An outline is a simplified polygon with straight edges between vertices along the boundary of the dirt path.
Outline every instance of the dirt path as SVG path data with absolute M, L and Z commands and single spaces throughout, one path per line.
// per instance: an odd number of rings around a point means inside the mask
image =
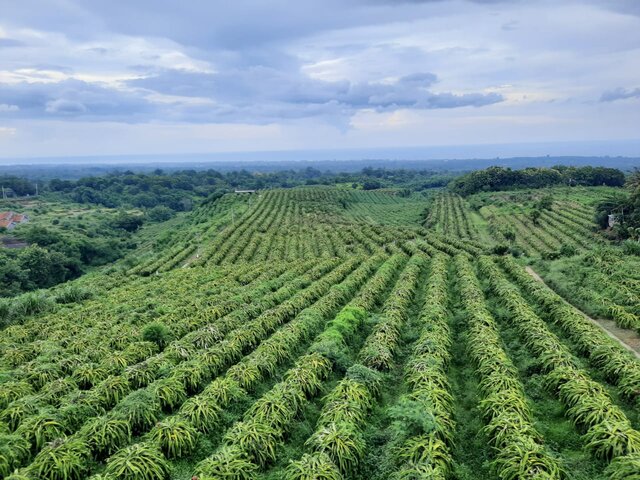
M 574 306 L 579 311 L 591 322 L 604 330 L 607 335 L 631 352 L 635 354 L 636 357 L 640 359 L 640 335 L 634 331 L 629 329 L 624 329 L 617 326 L 613 320 L 603 319 L 595 319 L 587 315 Z M 541 276 L 530 267 L 526 266 L 526 271 L 536 280 L 546 285 Z

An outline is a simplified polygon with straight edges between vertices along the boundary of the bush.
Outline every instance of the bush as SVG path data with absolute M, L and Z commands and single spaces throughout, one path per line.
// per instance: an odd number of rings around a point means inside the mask
M 169 478 L 169 467 L 167 461 L 158 449 L 146 443 L 139 443 L 130 446 L 119 451 L 108 460 L 105 473 L 119 480 L 163 480 Z
M 147 211 L 147 216 L 150 221 L 155 222 L 162 222 L 170 219 L 174 215 L 174 211 L 166 206 L 159 205 L 152 208 Z
M 145 326 L 142 333 L 142 337 L 144 341 L 148 341 L 156 343 L 161 350 L 164 348 L 171 339 L 171 334 L 168 328 L 163 324 L 158 322 L 154 322 Z
M 30 446 L 28 441 L 20 436 L 15 434 L 11 435 L 5 434 L 0 434 L 0 477 L 4 478 L 25 460 L 28 458 L 29 454 Z
M 86 477 L 90 452 L 88 445 L 83 441 L 76 438 L 68 437 L 58 439 L 48 444 L 36 457 L 31 465 L 30 470 L 39 478 L 50 480 L 80 480 Z
M 131 429 L 129 423 L 125 420 L 101 417 L 93 418 L 79 433 L 85 439 L 93 452 L 99 456 L 110 455 L 116 452 L 119 448 L 130 440 L 131 436 Z
M 154 427 L 149 436 L 150 440 L 157 444 L 165 455 L 169 458 L 179 458 L 187 455 L 195 448 L 197 437 L 197 432 L 193 426 L 187 421 L 181 418 L 175 416 L 171 416 L 160 422 Z
M 628 255 L 640 256 L 640 243 L 639 241 L 631 240 L 625 240 L 622 245 L 624 253 Z
M 576 255 L 578 252 L 577 248 L 574 245 L 570 244 L 562 244 L 562 245 L 559 251 L 559 254 L 564 257 L 568 257 Z
M 93 296 L 92 292 L 75 284 L 70 284 L 58 290 L 55 298 L 55 302 L 61 304 L 67 304 L 79 302 L 90 298 Z
M 159 401 L 152 393 L 145 389 L 141 389 L 133 392 L 123 399 L 114 409 L 114 413 L 120 418 L 127 420 L 136 434 L 146 430 L 156 423 L 161 413 L 161 406 Z
M 509 245 L 499 244 L 493 247 L 491 253 L 497 255 L 502 255 L 500 256 L 507 254 L 509 251 Z
M 180 414 L 184 417 L 199 430 L 205 432 L 209 432 L 219 421 L 221 413 L 221 409 L 216 401 L 213 397 L 206 394 L 202 394 L 191 398 L 185 402 L 180 410 Z

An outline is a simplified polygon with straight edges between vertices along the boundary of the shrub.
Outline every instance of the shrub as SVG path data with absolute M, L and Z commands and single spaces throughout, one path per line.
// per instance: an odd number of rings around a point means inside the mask
M 189 454 L 195 447 L 197 439 L 197 431 L 187 420 L 173 415 L 158 423 L 151 431 L 149 438 L 158 445 L 167 458 L 178 458 Z
M 345 424 L 340 424 L 332 423 L 316 431 L 313 436 L 306 443 L 317 451 L 324 453 L 335 463 L 343 474 L 348 474 L 354 471 L 365 451 L 365 443 L 361 436 L 356 430 Z
M 152 342 L 156 343 L 161 350 L 166 346 L 171 339 L 171 334 L 168 328 L 164 324 L 157 322 L 153 322 L 146 325 L 143 330 L 142 335 L 143 340 Z
M 65 428 L 53 414 L 49 412 L 44 412 L 36 415 L 27 417 L 16 431 L 16 433 L 27 439 L 32 446 L 39 450 L 48 442 L 63 435 Z
M 276 452 L 280 437 L 278 432 L 270 426 L 254 421 L 247 421 L 237 423 L 228 431 L 224 438 L 227 445 L 235 445 L 248 454 L 251 459 L 261 466 L 265 466 L 270 462 L 275 460 Z
M 116 404 L 124 398 L 129 392 L 130 388 L 128 382 L 124 377 L 111 375 L 99 384 L 95 389 L 93 393 L 98 401 L 105 407 L 111 406 Z
M 639 474 L 640 470 L 640 453 L 637 453 L 615 458 L 611 463 L 605 472 L 610 480 L 632 480 L 640 478 Z
M 344 478 L 337 467 L 325 453 L 316 453 L 303 455 L 301 459 L 297 461 L 291 462 L 285 472 L 284 479 L 287 480 L 342 480 Z
M 561 256 L 568 257 L 576 255 L 578 251 L 575 245 L 569 244 L 562 244 L 559 253 Z
M 78 285 L 74 284 L 70 284 L 60 289 L 56 292 L 55 302 L 61 304 L 67 304 L 79 302 L 91 298 L 94 294 L 89 290 Z
M 213 397 L 203 394 L 188 399 L 183 405 L 180 410 L 180 414 L 184 417 L 196 428 L 200 431 L 209 432 L 218 422 L 220 418 L 221 409 Z
M 187 399 L 187 394 L 183 383 L 178 379 L 174 377 L 166 377 L 168 378 L 161 379 L 155 382 L 153 386 L 153 394 L 158 398 L 163 409 L 171 411 L 172 410 L 183 403 Z
M 2 383 L 2 387 L 0 390 L 0 410 L 2 410 L 8 406 L 11 402 L 19 398 L 33 393 L 33 388 L 28 382 L 22 381 L 11 381 Z
M 201 462 L 196 467 L 196 472 L 199 476 L 199 480 L 216 480 L 220 479 L 231 480 L 254 480 L 259 467 L 254 463 L 250 461 L 246 453 L 240 448 L 236 446 L 223 446 L 217 453 Z
M 139 443 L 120 450 L 108 460 L 105 472 L 106 474 L 119 480 L 164 480 L 169 478 L 169 466 L 167 461 L 159 450 L 153 446 L 145 443 Z
M 123 399 L 114 409 L 114 414 L 123 419 L 127 420 L 134 432 L 139 433 L 148 429 L 156 423 L 161 413 L 161 406 L 159 401 L 152 393 L 145 389 L 141 389 L 133 392 Z
M 625 240 L 622 244 L 623 250 L 626 255 L 629 255 L 640 256 L 640 241 L 630 240 Z
M 112 418 L 98 417 L 91 420 L 88 424 L 84 426 L 80 432 L 80 436 L 85 439 L 91 449 L 97 456 L 110 455 L 116 452 L 119 448 L 130 440 L 131 436 L 131 428 L 129 424 L 126 420 Z
M 90 455 L 90 451 L 88 445 L 80 439 L 71 437 L 58 439 L 46 445 L 42 451 L 36 456 L 29 469 L 39 478 L 50 480 L 80 480 L 84 478 L 88 468 L 88 462 Z
M 10 435 L 6 434 L 0 434 L 0 477 L 4 478 L 6 476 L 24 461 L 28 458 L 30 449 L 30 443 L 19 435 L 14 434 Z

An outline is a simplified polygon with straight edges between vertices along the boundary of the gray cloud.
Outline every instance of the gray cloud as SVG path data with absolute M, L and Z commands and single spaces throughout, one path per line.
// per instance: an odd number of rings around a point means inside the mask
M 640 98 L 640 88 L 631 89 L 619 88 L 621 87 L 615 89 L 606 91 L 601 95 L 600 100 L 602 102 L 609 102 L 633 98 Z
M 360 109 L 373 109 L 380 112 L 401 109 L 439 109 L 471 106 L 478 107 L 500 102 L 504 97 L 495 93 L 478 93 L 458 95 L 449 92 L 435 93 L 430 89 L 438 78 L 433 73 L 417 73 L 402 77 L 394 82 L 371 82 L 325 81 L 308 77 L 297 71 L 283 71 L 261 66 L 212 74 L 168 70 L 146 78 L 129 81 L 130 86 L 165 95 L 194 97 L 208 99 L 215 103 L 217 107 L 183 107 L 184 112 L 198 112 L 197 117 L 215 121 L 218 116 L 226 121 L 239 120 L 254 122 L 272 121 L 280 116 L 287 118 L 300 118 L 327 114 L 333 121 L 338 117 L 349 117 Z M 210 115 L 204 115 L 204 111 L 208 111 Z
M 135 94 L 77 80 L 66 80 L 61 82 L 45 83 L 21 83 L 9 85 L 0 85 L 0 103 L 17 107 L 8 110 L 7 114 L 17 118 L 50 118 L 54 117 L 69 118 L 82 118 L 89 120 L 111 119 L 125 122 L 148 121 L 150 116 L 156 112 L 155 108 L 146 100 Z

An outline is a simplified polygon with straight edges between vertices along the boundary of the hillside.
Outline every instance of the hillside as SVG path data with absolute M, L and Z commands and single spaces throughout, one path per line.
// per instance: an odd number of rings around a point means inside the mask
M 340 185 L 261 190 L 253 194 L 226 193 L 164 222 L 146 226 L 135 235 L 136 246 L 121 259 L 66 284 L 37 292 L 44 307 L 0 312 L 9 322 L 0 339 L 0 478 L 15 480 L 287 479 L 548 479 L 613 480 L 631 478 L 640 470 L 640 359 L 630 351 L 640 329 L 640 260 L 595 229 L 595 204 L 620 190 L 612 187 L 563 187 L 478 193 L 465 197 L 441 190 L 418 193 L 391 187 L 368 191 Z M 597 320 L 609 319 L 625 334 L 611 337 Z M 547 286 L 530 275 L 525 265 L 542 275 Z

